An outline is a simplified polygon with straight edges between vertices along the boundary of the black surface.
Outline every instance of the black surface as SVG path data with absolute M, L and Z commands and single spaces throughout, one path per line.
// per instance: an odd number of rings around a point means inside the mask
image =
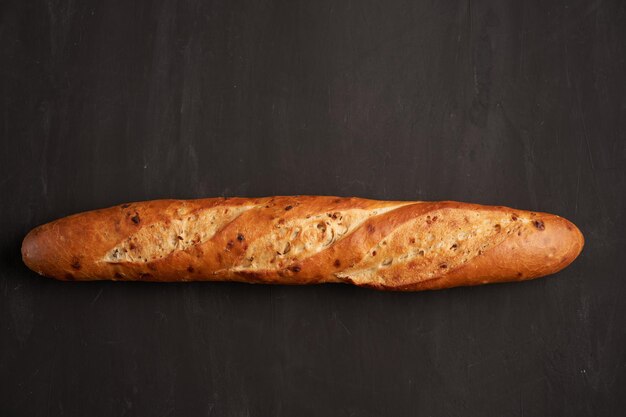
M 626 2 L 616 1 L 418 1 L 273 1 L 12 1 L 0 3 L 1 108 L 0 176 L 0 415 L 10 416 L 617 416 L 626 409 L 626 281 L 624 277 L 626 162 Z M 584 253 L 573 265 L 554 277 L 523 283 L 408 294 L 381 293 L 346 286 L 280 287 L 233 284 L 59 283 L 39 277 L 20 263 L 20 240 L 33 226 L 68 214 L 130 201 L 165 197 L 258 196 L 285 194 L 324 194 L 389 199 L 460 200 L 558 213 L 579 225 L 587 238 Z

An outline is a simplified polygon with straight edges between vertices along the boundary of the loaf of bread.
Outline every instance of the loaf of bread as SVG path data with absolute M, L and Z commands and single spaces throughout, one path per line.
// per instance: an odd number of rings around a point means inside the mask
M 125 204 L 66 217 L 35 228 L 25 237 L 22 247 L 23 260 L 29 268 L 42 275 L 62 280 L 219 281 L 284 284 L 347 283 L 384 290 L 401 290 L 412 291 L 499 282 L 525 280 L 555 273 L 571 263 L 582 250 L 584 239 L 578 228 L 566 219 L 550 214 L 456 202 L 428 202 L 382 201 L 324 196 L 285 196 L 262 198 L 219 198 L 192 200 L 160 200 Z

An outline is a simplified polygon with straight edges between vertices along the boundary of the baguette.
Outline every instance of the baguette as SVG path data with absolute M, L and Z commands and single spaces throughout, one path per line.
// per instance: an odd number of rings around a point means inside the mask
M 448 201 L 436 202 L 383 201 L 325 196 L 281 196 L 262 198 L 215 198 L 192 200 L 159 200 L 124 204 L 69 216 L 37 227 L 26 236 L 22 245 L 22 256 L 26 265 L 38 274 L 62 280 L 179 281 L 230 281 L 282 284 L 346 283 L 383 290 L 414 291 L 530 279 L 555 273 L 570 264 L 583 249 L 584 239 L 578 228 L 566 219 L 551 214 Z

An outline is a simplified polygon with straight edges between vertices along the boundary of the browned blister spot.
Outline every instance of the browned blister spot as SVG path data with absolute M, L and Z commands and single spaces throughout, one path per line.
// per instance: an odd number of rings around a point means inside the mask
M 189 267 L 188 265 L 187 271 L 191 273 L 195 272 L 194 271 L 194 268 L 190 265 Z
M 341 265 L 341 263 L 339 259 L 336 259 L 333 264 L 336 267 L 340 267 Z
M 138 214 L 136 212 L 135 214 L 131 219 L 134 224 L 138 224 L 140 223 L 140 219 Z
M 76 270 L 80 270 L 81 268 L 81 266 L 80 261 L 78 257 L 73 257 L 71 261 L 71 267 Z
M 533 220 L 533 225 L 539 230 L 543 230 L 545 229 L 545 225 L 544 225 L 543 221 L 539 220 L 535 220 L 534 222 Z

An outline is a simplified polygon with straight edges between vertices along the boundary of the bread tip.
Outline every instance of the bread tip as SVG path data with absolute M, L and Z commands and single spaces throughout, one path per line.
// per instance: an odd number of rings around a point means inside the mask
M 31 266 L 33 261 L 34 243 L 33 232 L 34 234 L 35 229 L 33 229 L 25 236 L 22 242 L 21 249 L 21 253 L 23 262 L 31 269 L 33 269 Z
M 574 259 L 578 257 L 582 251 L 584 247 L 585 243 L 585 238 L 581 230 L 573 223 L 569 220 L 565 219 L 567 226 L 567 228 L 573 232 L 575 236 L 576 246 L 576 251 L 574 257 Z
M 42 247 L 40 242 L 39 229 L 38 227 L 31 230 L 23 239 L 21 249 L 22 260 L 27 267 L 40 275 L 44 275 L 44 273 L 41 269 L 40 265 L 45 256 L 45 255 L 41 253 Z
M 561 259 L 558 269 L 559 270 L 564 268 L 570 264 L 579 256 L 583 249 L 585 242 L 584 236 L 579 228 L 573 223 L 567 219 L 557 216 L 553 216 L 554 220 L 550 222 L 552 227 L 556 228 L 554 236 L 559 244 L 556 250 Z M 549 223 L 549 218 L 545 220 Z

